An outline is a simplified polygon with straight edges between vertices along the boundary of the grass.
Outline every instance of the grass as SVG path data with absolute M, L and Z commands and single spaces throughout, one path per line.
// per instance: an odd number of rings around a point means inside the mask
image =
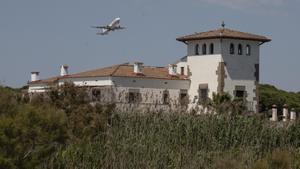
M 299 145 L 300 138 L 295 136 L 295 130 L 300 130 L 298 123 L 282 127 L 276 127 L 267 121 L 261 120 L 253 117 L 249 118 L 238 116 L 234 117 L 181 115 L 167 114 L 144 114 L 122 113 L 118 114 L 114 114 L 110 121 L 111 123 L 108 129 L 99 133 L 91 142 L 70 145 L 63 153 L 62 163 L 67 164 L 66 168 L 254 168 L 261 165 L 273 168 L 274 164 L 296 167 Z

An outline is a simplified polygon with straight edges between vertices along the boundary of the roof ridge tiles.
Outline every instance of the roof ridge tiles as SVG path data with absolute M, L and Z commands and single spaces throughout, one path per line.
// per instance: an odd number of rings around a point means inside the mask
M 123 64 L 120 64 L 119 64 L 110 75 L 111 76 L 113 76 L 120 67 L 121 66 L 123 66 Z M 130 63 L 127 64 L 128 66 L 129 64 Z M 125 66 L 126 63 L 124 64 Z
M 271 41 L 272 40 L 264 36 L 255 34 L 252 33 L 239 31 L 227 28 L 218 28 L 220 29 L 216 29 L 203 32 L 200 32 L 188 35 L 183 36 L 176 38 L 176 40 L 184 42 L 191 40 L 214 39 L 217 38 L 227 38 L 238 39 L 251 40 L 265 42 Z M 223 34 L 220 34 L 221 33 Z

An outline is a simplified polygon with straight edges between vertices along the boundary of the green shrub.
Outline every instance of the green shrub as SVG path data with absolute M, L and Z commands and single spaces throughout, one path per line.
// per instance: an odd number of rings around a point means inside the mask
M 28 106 L 23 106 L 22 111 L 13 117 L 7 116 L 2 116 L 0 119 L 0 141 L 1 145 L 5 145 L 0 147 L 0 156 L 4 157 L 5 161 L 9 162 L 13 164 L 19 168 L 32 168 L 46 162 L 51 159 L 53 154 L 66 145 L 67 138 L 66 125 L 66 119 L 63 113 L 59 111 L 49 107 L 45 108 L 39 108 Z

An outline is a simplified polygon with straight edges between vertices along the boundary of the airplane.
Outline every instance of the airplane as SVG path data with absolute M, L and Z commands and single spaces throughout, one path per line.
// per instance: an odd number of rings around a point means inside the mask
M 120 18 L 115 18 L 109 25 L 101 26 L 92 26 L 92 28 L 101 29 L 102 29 L 102 32 L 97 33 L 97 35 L 106 35 L 111 31 L 113 31 L 121 29 L 125 29 L 125 27 L 121 27 L 120 24 Z

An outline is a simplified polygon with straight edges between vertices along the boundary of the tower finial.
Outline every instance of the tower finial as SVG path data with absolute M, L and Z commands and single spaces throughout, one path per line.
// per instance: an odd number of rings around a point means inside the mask
M 225 24 L 223 20 L 221 25 L 223 29 L 224 27 L 225 29 Z

